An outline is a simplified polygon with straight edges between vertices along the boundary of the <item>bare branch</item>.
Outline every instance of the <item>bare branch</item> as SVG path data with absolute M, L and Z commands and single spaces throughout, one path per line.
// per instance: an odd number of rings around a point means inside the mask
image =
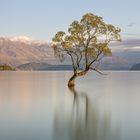
M 80 63 L 82 59 L 82 51 L 78 52 L 80 53 L 80 57 L 78 62 L 80 65 Z
M 87 66 L 89 67 L 95 62 L 96 62 L 99 57 L 102 53 L 102 51 L 100 51 L 96 56 L 94 60 L 90 62 L 91 63 Z
M 108 74 L 103 73 L 97 69 L 95 68 L 90 67 L 91 70 L 93 70 L 102 75 L 106 75 Z
M 74 61 L 74 59 L 71 53 L 66 49 L 67 53 L 71 58 L 72 62 L 72 64 L 74 71 L 75 72 L 77 68 L 76 67 Z

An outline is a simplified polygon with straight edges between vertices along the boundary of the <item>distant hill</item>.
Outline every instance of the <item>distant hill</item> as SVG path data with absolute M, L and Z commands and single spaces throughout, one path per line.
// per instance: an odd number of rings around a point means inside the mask
M 133 66 L 132 66 L 130 70 L 135 70 L 139 71 L 140 69 L 140 63 L 137 64 Z
M 64 71 L 69 71 L 73 70 L 73 69 L 72 65 L 68 65 L 64 64 L 53 65 L 46 63 L 36 63 L 32 62 L 34 63 L 28 63 L 20 65 L 17 67 L 17 70 L 28 71 L 61 71 L 66 70 Z M 117 71 L 122 70 L 127 70 L 131 68 L 127 67 L 126 67 L 122 65 L 117 65 L 117 63 L 115 68 L 114 65 L 110 64 L 101 64 L 100 69 L 103 70 L 119 70 Z M 82 66 L 81 67 L 82 69 Z
M 0 65 L 0 71 L 15 71 L 15 68 L 12 67 L 8 65 Z
M 34 40 L 24 36 L 20 36 L 18 37 L 0 37 L 0 65 L 5 64 L 9 65 L 16 66 L 26 63 L 35 62 L 43 62 L 47 60 L 48 62 L 53 59 L 54 59 L 54 54 L 53 50 L 46 41 L 44 41 Z
M 17 67 L 18 70 L 33 71 L 48 71 L 55 70 L 53 71 L 57 70 L 55 71 L 66 70 L 72 70 L 72 65 L 51 65 L 47 63 L 25 63 L 27 64 L 23 64 Z

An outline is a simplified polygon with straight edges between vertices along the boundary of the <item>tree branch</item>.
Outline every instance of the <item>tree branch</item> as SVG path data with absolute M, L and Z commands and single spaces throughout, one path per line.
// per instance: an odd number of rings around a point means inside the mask
M 76 72 L 76 68 L 77 69 L 75 65 L 73 56 L 72 55 L 69 51 L 69 50 L 66 49 L 67 54 L 71 57 L 73 69 L 74 69 L 74 72 Z
M 95 68 L 90 67 L 91 70 L 93 70 L 102 75 L 106 75 L 108 74 L 103 73 L 97 69 Z
M 102 53 L 102 51 L 100 51 L 97 55 L 93 61 L 92 60 L 88 66 L 89 67 L 97 60 Z

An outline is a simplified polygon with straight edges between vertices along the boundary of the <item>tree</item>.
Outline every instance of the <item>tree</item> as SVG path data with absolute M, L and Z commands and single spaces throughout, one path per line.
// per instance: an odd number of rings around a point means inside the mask
M 120 32 L 121 30 L 117 27 L 114 26 L 110 24 L 106 24 L 103 20 L 102 17 L 97 16 L 91 13 L 88 13 L 84 15 L 80 21 L 73 21 L 69 28 L 68 29 L 68 33 L 66 33 L 62 31 L 57 32 L 53 39 L 51 40 L 53 41 L 52 46 L 54 50 L 55 54 L 60 60 L 62 63 L 68 55 L 71 59 L 72 64 L 73 68 L 73 76 L 69 79 L 68 84 L 69 87 L 73 87 L 75 84 L 75 80 L 78 76 L 82 76 L 86 74 L 89 70 L 92 70 L 101 73 L 97 67 L 102 58 L 106 56 L 111 56 L 112 54 L 111 50 L 109 47 L 110 42 L 115 41 L 121 41 Z
M 9 65 L 3 64 L 5 65 L 0 65 L 0 71 L 14 71 L 17 70 Z

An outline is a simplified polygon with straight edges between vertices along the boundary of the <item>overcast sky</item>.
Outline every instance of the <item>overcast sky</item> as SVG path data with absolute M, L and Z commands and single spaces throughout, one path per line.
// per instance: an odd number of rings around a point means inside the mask
M 57 31 L 62 30 L 66 31 L 68 26 L 72 21 L 76 19 L 76 20 L 80 19 L 82 15 L 88 12 L 91 12 L 97 15 L 102 16 L 105 22 L 118 26 L 122 29 L 122 34 L 123 38 L 140 38 L 140 0 L 0 0 L 0 36 L 28 36 L 35 39 L 39 39 L 46 40 L 50 41 L 53 36 Z

